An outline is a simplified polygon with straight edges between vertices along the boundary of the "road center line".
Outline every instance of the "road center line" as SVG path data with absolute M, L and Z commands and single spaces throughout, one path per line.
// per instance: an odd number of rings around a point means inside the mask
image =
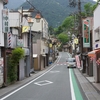
M 57 63 L 60 61 L 61 57 L 60 55 L 59 58 L 57 61 Z
M 68 53 L 66 54 L 70 57 L 72 56 Z

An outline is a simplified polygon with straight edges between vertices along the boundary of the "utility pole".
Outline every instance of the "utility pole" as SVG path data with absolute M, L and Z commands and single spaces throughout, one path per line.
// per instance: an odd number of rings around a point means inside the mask
M 83 67 L 82 72 L 84 73 L 86 68 L 85 67 L 83 64 L 83 42 L 82 29 L 82 23 L 81 10 L 81 2 L 82 1 L 78 0 L 78 4 L 79 16 L 79 43 L 80 41 L 79 48 L 81 56 L 80 55 L 81 59 L 80 58 L 82 69 Z
M 22 34 L 23 22 L 23 7 L 21 7 L 21 30 L 20 35 L 20 39 L 22 39 Z
M 81 10 L 81 2 L 82 1 L 78 0 L 78 4 L 79 16 L 79 39 L 80 43 L 79 48 L 80 48 L 81 60 L 80 58 L 81 62 L 82 70 L 83 73 L 86 72 L 86 62 L 87 62 L 83 54 L 84 50 L 83 52 L 83 42 L 82 29 L 82 23 Z M 84 59 L 83 60 L 83 58 L 84 58 Z
M 79 50 L 82 55 L 83 49 L 83 45 L 82 32 L 82 24 L 81 11 L 81 0 L 78 0 L 77 4 L 76 1 L 77 0 L 70 0 L 72 1 L 69 0 L 69 3 L 71 7 L 76 7 L 76 4 L 78 6 L 78 10 L 79 20 L 78 33 L 79 31 L 79 42 L 80 42 L 79 46 Z M 81 58 L 82 58 L 82 57 L 81 56 Z
M 81 60 L 81 66 L 84 66 L 82 65 L 83 59 L 83 55 L 82 57 L 83 49 L 83 40 L 82 36 L 83 38 L 82 33 L 82 23 L 81 10 L 81 0 L 77 0 L 79 1 L 76 3 L 76 0 L 72 0 L 71 2 L 69 1 L 70 6 L 72 7 L 76 7 L 76 4 L 78 7 L 78 13 L 79 17 L 78 15 L 79 19 L 79 24 L 78 28 L 79 36 L 78 34 L 79 38 L 79 50 L 81 55 L 80 58 L 81 56 L 80 62 Z M 83 68 L 83 70 L 84 70 L 84 69 Z
M 81 55 L 83 51 L 83 45 L 82 32 L 82 24 L 81 11 L 81 2 L 82 1 L 78 0 L 78 6 L 79 18 L 79 28 L 78 26 L 79 30 L 78 28 L 79 32 L 79 36 L 80 46 L 79 44 Z

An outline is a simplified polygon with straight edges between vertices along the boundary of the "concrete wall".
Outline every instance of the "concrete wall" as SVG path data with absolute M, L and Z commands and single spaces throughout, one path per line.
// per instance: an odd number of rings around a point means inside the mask
M 41 39 L 42 37 L 48 39 L 48 22 L 43 18 L 40 19 L 40 22 L 36 22 L 36 20 L 37 19 L 33 18 L 34 23 L 32 27 L 32 30 L 39 32 L 43 33 L 42 34 L 42 35 Z
M 25 67 L 24 58 L 20 60 L 19 63 L 19 80 L 23 80 L 25 77 Z
M 97 5 L 99 6 L 95 9 L 94 14 L 94 21 L 93 34 L 93 49 L 96 49 L 100 48 L 100 12 L 99 14 L 100 10 L 100 5 Z M 99 41 L 96 41 L 97 40 Z
M 0 0 L 0 59 L 1 57 L 1 46 L 4 46 L 4 33 L 2 33 L 2 14 L 3 4 L 2 0 Z M 0 87 L 1 87 L 4 81 L 3 78 L 2 66 L 0 66 Z M 3 67 L 4 69 L 4 66 Z
M 100 10 L 100 5 L 97 5 L 99 6 L 95 9 L 94 14 L 94 30 L 100 26 L 100 12 L 99 14 Z
M 26 47 L 29 48 L 28 45 L 28 34 L 27 33 L 23 33 L 23 42 L 25 49 Z
M 44 62 L 46 55 L 47 52 L 48 54 L 48 48 L 49 47 L 45 46 L 45 44 L 43 40 L 37 40 L 37 43 L 34 43 L 33 46 L 33 54 L 37 54 L 38 60 L 38 68 L 42 70 L 43 68 L 44 70 Z M 46 62 L 46 61 L 45 60 L 45 62 Z
M 38 60 L 38 69 L 40 69 L 41 65 L 40 67 L 41 63 L 40 65 L 40 55 L 41 45 L 41 41 L 39 40 L 38 39 L 36 44 L 35 42 L 33 45 L 33 55 L 36 54 L 37 54 Z
M 10 12 L 9 15 L 9 23 L 10 27 L 19 27 L 21 24 L 21 14 L 18 12 Z

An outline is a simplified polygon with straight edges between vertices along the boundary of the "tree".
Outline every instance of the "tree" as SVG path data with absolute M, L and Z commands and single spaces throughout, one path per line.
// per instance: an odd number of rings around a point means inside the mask
M 63 30 L 62 26 L 58 26 L 60 27 L 54 29 L 54 31 L 55 35 L 59 34 L 63 32 Z
M 66 18 L 62 24 L 63 31 L 64 30 L 68 30 L 73 27 L 74 27 L 74 16 L 70 16 Z
M 96 8 L 98 5 L 100 1 L 100 0 L 97 0 L 97 3 L 93 5 L 90 3 L 85 4 L 84 7 L 84 12 L 82 12 L 82 16 L 86 17 L 89 16 L 87 17 L 92 16 L 93 16 L 93 12 Z
M 70 31 L 72 33 L 78 34 L 77 28 L 79 24 L 79 14 L 75 13 L 77 14 L 74 13 L 70 15 L 71 16 L 66 17 L 62 24 L 63 25 L 61 25 L 57 28 L 54 29 L 54 32 L 56 35 L 62 33 L 66 31 L 66 32 Z M 84 5 L 84 10 L 85 11 L 81 12 L 81 16 L 84 17 L 88 17 L 93 16 L 93 11 L 97 6 L 98 3 L 95 4 L 97 5 L 93 5 L 90 3 L 88 3 Z M 97 1 L 99 2 L 100 0 Z M 75 31 L 75 29 L 76 29 L 76 30 Z
M 54 29 L 51 25 L 49 28 L 49 31 L 51 35 L 54 34 Z
M 58 35 L 58 38 L 62 43 L 63 44 L 69 41 L 69 38 L 67 34 L 63 33 L 62 33 Z
M 97 2 L 94 6 L 93 4 L 93 12 L 95 10 L 98 5 L 100 1 L 100 0 L 97 0 Z
M 64 32 L 64 31 L 68 31 L 74 27 L 74 16 L 70 16 L 68 17 L 63 21 L 62 25 L 57 28 L 54 29 L 54 32 L 56 35 Z
M 93 16 L 93 12 L 96 5 L 94 5 L 90 3 L 86 3 L 84 6 L 84 10 L 85 11 L 81 12 L 81 16 L 84 17 L 89 17 Z
M 84 5 L 85 14 L 86 18 L 88 16 L 93 16 L 93 5 L 90 3 L 88 3 Z

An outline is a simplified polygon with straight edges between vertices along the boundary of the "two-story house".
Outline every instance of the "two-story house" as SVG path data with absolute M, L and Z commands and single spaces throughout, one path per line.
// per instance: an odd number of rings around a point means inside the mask
M 40 14 L 37 14 L 34 19 L 33 29 L 31 30 L 34 30 L 33 37 L 33 52 L 34 66 L 34 70 L 43 70 L 47 65 L 48 67 L 48 62 L 49 64 L 48 60 L 49 56 L 48 51 L 48 40 L 47 42 L 48 38 L 48 23 L 44 17 L 43 19 Z M 37 21 L 37 19 L 40 15 L 41 19 L 40 17 L 40 21 Z
M 6 60 L 5 58 L 6 65 L 4 66 L 7 68 L 6 73 L 8 73 L 8 69 L 9 69 L 7 62 L 8 63 L 9 56 L 14 48 L 19 47 L 23 48 L 22 47 L 24 46 L 23 41 L 22 37 L 21 39 L 21 33 L 22 35 L 21 30 L 21 13 L 17 11 L 9 11 L 9 25 L 10 29 L 8 33 L 7 34 L 6 48 L 5 52 L 6 56 L 5 55 Z M 24 59 L 21 59 L 19 62 L 19 64 L 17 68 L 18 72 L 17 70 L 17 78 L 18 76 L 17 80 L 21 80 L 25 78 L 25 65 L 24 67 L 25 63 L 24 65 Z M 10 40 L 10 44 L 9 42 Z M 6 76 L 7 78 L 7 75 Z
M 24 29 L 22 28 L 27 26 L 28 28 L 28 23 L 26 17 L 24 17 L 21 15 L 23 14 L 18 11 L 9 11 L 9 25 L 10 29 L 9 27 L 9 32 L 5 33 L 5 48 L 2 49 L 2 53 L 3 51 L 2 55 L 4 56 L 4 83 L 6 86 L 7 82 L 7 76 L 9 68 L 8 64 L 9 60 L 9 56 L 12 52 L 13 49 L 17 47 L 20 47 L 24 49 L 25 53 L 24 58 L 20 60 L 18 65 L 17 68 L 17 79 L 18 81 L 24 79 L 24 78 L 29 76 L 30 74 L 29 59 L 28 60 L 29 56 L 29 47 L 28 43 L 29 39 L 28 41 L 29 35 L 28 36 L 29 32 L 29 28 L 26 32 L 26 30 L 22 30 Z

